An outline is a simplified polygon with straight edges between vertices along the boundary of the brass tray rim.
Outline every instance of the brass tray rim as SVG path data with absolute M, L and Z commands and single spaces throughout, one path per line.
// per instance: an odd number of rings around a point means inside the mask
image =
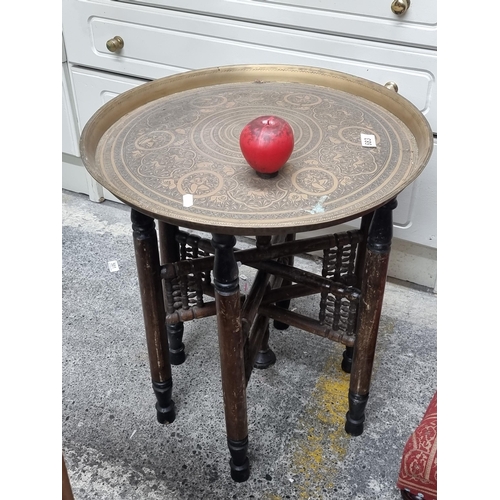
M 86 169 L 93 178 L 116 197 L 127 205 L 158 220 L 194 229 L 239 235 L 262 235 L 289 232 L 292 227 L 298 232 L 314 230 L 339 224 L 355 219 L 378 208 L 395 197 L 418 177 L 428 163 L 433 150 L 433 135 L 432 130 L 424 115 L 408 100 L 393 90 L 366 79 L 334 70 L 310 66 L 292 65 L 261 64 L 257 65 L 236 65 L 220 66 L 189 71 L 164 77 L 140 85 L 121 94 L 102 106 L 89 120 L 82 131 L 79 145 L 82 161 Z M 269 228 L 264 224 L 260 227 L 232 226 L 215 221 L 211 224 L 169 217 L 166 213 L 156 213 L 113 190 L 113 186 L 109 186 L 96 169 L 95 156 L 100 139 L 119 119 L 137 108 L 162 97 L 198 88 L 220 84 L 261 81 L 304 83 L 341 90 L 366 99 L 381 106 L 398 118 L 406 125 L 415 138 L 418 148 L 417 168 L 405 183 L 401 184 L 397 193 L 392 193 L 368 205 L 365 209 L 354 214 L 299 226 L 294 225 L 277 228 L 270 221 Z

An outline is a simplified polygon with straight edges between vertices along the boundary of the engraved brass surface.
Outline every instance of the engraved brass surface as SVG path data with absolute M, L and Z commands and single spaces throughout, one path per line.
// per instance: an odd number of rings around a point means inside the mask
M 410 103 L 394 92 L 372 82 L 341 73 L 310 67 L 269 65 L 265 66 L 232 66 L 189 72 L 148 83 L 119 96 L 99 110 L 86 126 L 81 139 L 82 159 L 90 174 L 118 198 L 133 207 L 156 218 L 182 226 L 232 234 L 271 234 L 306 231 L 342 222 L 371 211 L 394 197 L 417 177 L 428 161 L 432 148 L 432 132 L 423 115 Z M 239 134 L 247 122 L 262 114 L 274 114 L 287 120 L 294 130 L 295 148 L 289 160 L 274 179 L 261 179 L 245 161 L 239 148 Z M 361 146 L 361 134 L 374 135 L 377 145 L 374 149 Z M 186 208 L 182 202 L 186 194 L 192 195 L 194 203 Z

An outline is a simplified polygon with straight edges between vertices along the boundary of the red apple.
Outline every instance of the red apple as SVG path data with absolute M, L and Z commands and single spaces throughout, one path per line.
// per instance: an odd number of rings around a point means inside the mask
M 276 175 L 280 169 L 288 160 L 293 150 L 294 144 L 294 138 L 292 129 L 288 122 L 281 118 L 274 116 L 260 116 L 247 124 L 243 129 L 240 135 L 240 148 L 244 157 L 250 166 L 258 172 L 261 176 L 268 177 Z

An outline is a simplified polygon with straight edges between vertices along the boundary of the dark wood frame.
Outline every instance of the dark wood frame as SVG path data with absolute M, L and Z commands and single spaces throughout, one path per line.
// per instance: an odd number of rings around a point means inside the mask
M 273 319 L 280 329 L 289 325 L 346 345 L 341 367 L 351 375 L 345 429 L 347 433 L 357 437 L 363 432 L 366 406 L 368 398 L 392 238 L 392 212 L 397 204 L 395 199 L 362 218 L 360 230 L 298 240 L 291 233 L 274 236 L 257 236 L 255 249 L 237 250 L 234 235 L 213 233 L 211 240 L 197 237 L 181 231 L 179 227 L 160 221 L 157 236 L 154 219 L 132 208 L 133 235 L 153 388 L 156 398 L 157 419 L 161 424 L 173 422 L 176 416 L 175 405 L 172 399 L 172 366 L 184 362 L 183 326 L 185 321 L 216 315 L 217 319 L 226 427 L 232 479 L 239 482 L 246 481 L 249 476 L 246 388 L 254 367 L 265 368 L 273 364 L 276 358 L 269 346 L 269 320 Z M 356 245 L 357 255 L 350 257 L 351 272 L 344 282 L 331 279 L 327 271 L 321 276 L 294 267 L 294 256 L 322 249 L 340 248 L 343 243 Z M 343 300 L 348 303 L 349 314 L 344 331 L 334 329 L 321 319 L 310 318 L 287 309 L 291 299 L 321 293 L 323 302 L 329 294 L 335 295 L 335 308 Z M 247 296 L 240 295 L 238 262 L 256 268 L 257 274 Z M 212 301 L 205 302 L 203 296 L 214 297 Z M 333 269 L 333 276 L 340 275 L 337 269 Z M 186 245 L 191 249 L 187 254 Z

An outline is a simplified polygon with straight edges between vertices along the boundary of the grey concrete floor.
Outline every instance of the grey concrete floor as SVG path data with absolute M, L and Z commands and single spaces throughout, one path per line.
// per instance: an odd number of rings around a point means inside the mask
M 230 480 L 225 434 L 215 317 L 185 323 L 186 363 L 173 367 L 173 397 L 178 411 L 175 422 L 165 427 L 157 423 L 151 385 L 129 219 L 129 210 L 118 202 L 91 203 L 85 196 L 63 191 L 62 202 L 63 319 L 62 420 L 63 451 L 76 500 L 156 499 L 366 499 L 395 500 L 401 497 L 395 486 L 404 444 L 420 420 L 436 388 L 436 295 L 390 282 L 386 290 L 364 435 L 352 438 L 343 431 L 349 378 L 340 368 L 343 346 L 290 327 L 286 332 L 271 328 L 271 345 L 278 358 L 275 365 L 266 370 L 255 370 L 248 386 L 250 479 L 241 485 Z M 318 301 L 308 298 L 293 301 L 291 307 L 307 313 L 315 310 Z M 252 276 L 252 270 L 241 267 L 243 290 Z M 313 268 L 318 264 L 313 260 L 299 260 L 305 268 Z M 108 262 L 118 263 L 118 271 L 110 272 Z

